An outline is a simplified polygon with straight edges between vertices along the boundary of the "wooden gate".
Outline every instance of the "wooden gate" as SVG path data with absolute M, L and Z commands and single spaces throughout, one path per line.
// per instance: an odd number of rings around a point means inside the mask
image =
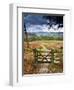
M 57 51 L 56 53 L 56 50 L 52 49 L 44 51 L 42 50 L 33 49 L 35 61 L 35 63 L 60 63 L 60 59 L 62 59 L 58 56 L 57 58 L 57 56 L 59 53 L 63 58 L 62 54 L 62 50 L 61 52 Z

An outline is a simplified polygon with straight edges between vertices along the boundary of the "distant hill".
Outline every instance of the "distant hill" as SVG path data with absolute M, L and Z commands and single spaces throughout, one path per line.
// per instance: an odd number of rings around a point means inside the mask
M 37 37 L 42 36 L 56 37 L 63 37 L 63 32 L 48 32 L 50 33 L 46 32 L 28 32 L 28 36 L 30 37 L 35 36 L 39 36 Z
M 63 32 L 48 32 L 50 33 L 46 32 L 28 32 L 28 40 L 30 41 L 43 40 L 63 40 Z M 26 40 L 25 33 L 24 34 L 24 40 Z

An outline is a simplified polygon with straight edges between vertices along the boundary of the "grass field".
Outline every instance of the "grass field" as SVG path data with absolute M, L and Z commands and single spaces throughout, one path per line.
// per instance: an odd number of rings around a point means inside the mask
M 47 73 L 62 73 L 63 71 L 63 40 L 39 40 L 41 41 L 37 40 L 35 41 L 33 41 L 29 42 L 29 47 L 28 49 L 25 40 L 24 43 L 24 74 L 32 74 Z M 61 51 L 61 55 L 60 53 L 56 54 L 55 52 L 57 58 L 58 56 L 60 58 L 59 61 L 61 62 L 57 63 L 46 63 L 48 64 L 42 63 L 44 64 L 40 63 L 37 63 L 36 65 L 35 60 L 33 49 L 37 48 L 36 49 L 38 48 L 41 49 L 46 50 L 44 49 L 48 50 L 53 49 L 59 52 Z

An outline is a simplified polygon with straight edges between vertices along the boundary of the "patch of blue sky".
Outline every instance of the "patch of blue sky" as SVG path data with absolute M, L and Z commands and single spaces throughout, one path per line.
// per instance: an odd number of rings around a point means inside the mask
M 47 20 L 42 18 L 44 17 L 41 15 L 26 15 L 28 16 L 24 17 L 25 21 L 26 24 L 39 25 L 47 24 Z

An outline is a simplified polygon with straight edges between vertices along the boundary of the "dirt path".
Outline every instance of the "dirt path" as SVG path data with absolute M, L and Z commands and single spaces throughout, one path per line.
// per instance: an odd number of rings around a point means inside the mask
M 43 64 L 39 64 L 38 67 L 38 73 L 48 73 L 49 69 L 48 70 L 49 63 L 41 63 Z

